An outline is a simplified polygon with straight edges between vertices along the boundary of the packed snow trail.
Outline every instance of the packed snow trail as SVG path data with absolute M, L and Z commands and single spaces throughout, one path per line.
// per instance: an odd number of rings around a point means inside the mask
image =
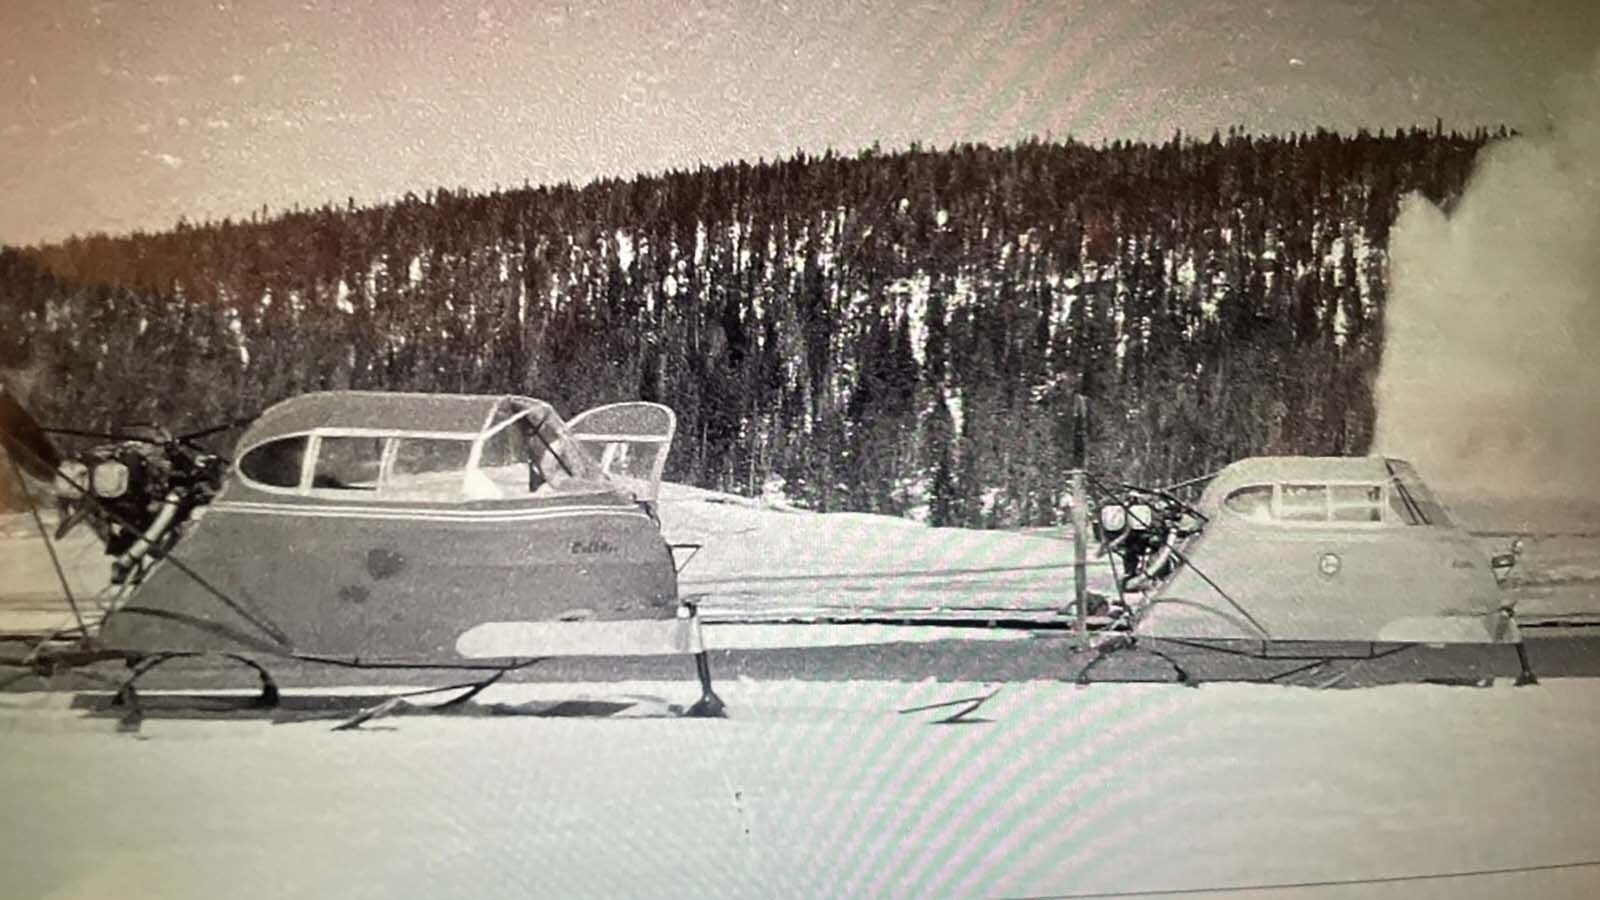
M 770 616 L 846 614 L 857 611 L 914 614 L 976 609 L 1000 617 L 1010 614 L 1056 614 L 1074 597 L 1071 543 L 1054 534 L 929 527 L 910 520 L 874 514 L 820 513 L 770 506 L 758 501 L 666 483 L 660 503 L 663 532 L 669 541 L 700 545 L 692 554 L 682 554 L 681 595 L 701 598 L 701 609 L 712 619 L 747 613 Z M 1107 597 L 1116 593 L 1109 566 L 1099 562 L 1090 570 L 1089 589 Z

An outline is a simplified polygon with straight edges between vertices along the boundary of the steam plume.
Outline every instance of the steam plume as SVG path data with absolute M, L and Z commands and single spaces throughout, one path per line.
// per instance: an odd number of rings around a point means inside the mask
M 1486 147 L 1457 207 L 1447 216 L 1420 196 L 1405 200 L 1391 240 L 1392 277 L 1382 367 L 1375 386 L 1378 414 L 1374 452 L 1410 458 L 1443 490 L 1480 495 L 1600 499 L 1600 58 L 1587 74 L 1566 83 L 1549 127 Z

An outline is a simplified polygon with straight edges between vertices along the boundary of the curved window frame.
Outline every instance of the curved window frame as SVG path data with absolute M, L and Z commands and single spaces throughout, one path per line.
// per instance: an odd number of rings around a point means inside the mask
M 1254 524 L 1271 524 L 1276 523 L 1277 489 L 1275 484 L 1251 483 L 1235 487 L 1222 497 L 1220 505 L 1224 511 L 1235 518 Z M 1232 502 L 1235 498 L 1248 492 L 1259 494 L 1264 488 L 1266 492 L 1267 502 L 1265 506 L 1266 516 L 1262 517 L 1251 515 L 1235 507 Z
M 453 432 L 431 431 L 398 431 L 390 429 L 363 429 L 330 427 L 277 435 L 250 446 L 237 455 L 233 468 L 243 484 L 257 492 L 286 496 L 350 500 L 381 501 L 385 499 L 399 442 L 408 439 L 452 440 L 472 444 L 469 458 L 475 461 L 483 436 Z M 383 441 L 376 490 L 353 490 L 314 487 L 312 483 L 323 438 L 375 438 Z M 276 442 L 298 438 L 307 439 L 307 444 L 302 463 L 299 483 L 294 488 L 270 485 L 250 477 L 239 465 L 247 456 L 260 448 Z M 465 497 L 468 469 L 463 469 L 461 487 Z
M 241 482 L 253 490 L 283 495 L 298 495 L 311 478 L 310 474 L 313 470 L 314 450 L 316 442 L 311 432 L 297 432 L 275 436 L 251 445 L 238 454 L 232 463 L 231 470 L 237 475 Z M 298 482 L 293 486 L 272 485 L 253 478 L 245 471 L 244 462 L 251 454 L 273 444 L 296 440 L 304 442 L 300 463 L 300 472 Z
M 1229 490 L 1221 499 L 1220 507 L 1234 518 L 1255 527 L 1298 529 L 1346 529 L 1365 530 L 1400 527 L 1406 527 L 1411 524 L 1396 518 L 1390 503 L 1390 485 L 1380 481 L 1360 479 L 1314 480 L 1302 479 L 1286 482 L 1257 482 L 1242 484 Z M 1365 508 L 1365 504 L 1334 504 L 1332 488 L 1353 487 L 1379 490 L 1377 505 L 1380 512 L 1379 520 L 1371 521 L 1334 519 L 1331 515 L 1336 506 L 1349 506 L 1353 508 Z M 1294 488 L 1323 487 L 1323 517 L 1319 519 L 1292 519 L 1284 517 L 1282 500 L 1285 487 Z M 1271 488 L 1267 519 L 1253 518 L 1230 505 L 1228 501 L 1242 492 Z
M 232 467 L 243 485 L 256 492 L 280 496 L 369 503 L 402 501 L 389 487 L 400 441 L 422 439 L 461 441 L 472 445 L 462 472 L 459 499 L 437 501 L 447 503 L 476 502 L 470 495 L 469 481 L 473 472 L 478 470 L 485 445 L 503 430 L 536 413 L 554 416 L 554 410 L 539 401 L 520 401 L 522 408 L 502 418 L 490 417 L 491 427 L 477 434 L 459 432 L 327 427 L 276 435 L 251 445 L 237 454 Z M 376 490 L 355 490 L 315 487 L 313 481 L 323 439 L 346 437 L 379 439 L 383 441 Z M 304 438 L 306 442 L 298 483 L 293 487 L 270 485 L 250 477 L 239 464 L 254 451 L 277 442 Z M 566 497 L 604 494 L 614 489 L 613 481 L 584 452 L 574 438 L 568 437 L 568 454 L 551 447 L 564 461 L 574 451 L 581 455 L 569 463 L 579 468 L 594 469 L 598 479 L 579 478 L 574 481 L 584 489 L 563 491 L 551 496 Z

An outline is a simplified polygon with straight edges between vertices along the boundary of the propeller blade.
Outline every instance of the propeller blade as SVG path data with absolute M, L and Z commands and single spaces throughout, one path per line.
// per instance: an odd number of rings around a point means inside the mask
M 121 433 L 116 433 L 64 428 L 41 428 L 42 432 L 49 435 L 55 435 L 88 438 L 111 442 L 120 442 L 137 441 L 155 443 L 147 437 Z
M 45 430 L 29 411 L 7 390 L 0 388 L 0 443 L 22 470 L 47 483 L 52 481 L 62 460 L 61 454 L 48 438 Z
M 62 518 L 55 533 L 55 540 L 60 541 L 79 524 L 87 518 L 92 508 L 87 502 L 78 504 L 71 508 L 71 511 Z
M 248 425 L 255 420 L 256 416 L 248 416 L 217 425 L 195 431 L 185 433 L 177 436 L 176 440 L 180 442 L 187 442 L 200 439 L 230 430 Z

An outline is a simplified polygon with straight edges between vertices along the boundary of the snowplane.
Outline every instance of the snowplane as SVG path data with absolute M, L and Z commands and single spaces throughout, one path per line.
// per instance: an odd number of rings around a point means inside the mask
M 25 409 L 0 392 L 0 436 L 13 464 L 56 484 L 63 532 L 87 521 L 111 553 L 117 594 L 98 624 L 79 616 L 76 634 L 7 635 L 30 650 L 1 664 L 45 679 L 68 670 L 105 681 L 133 719 L 140 708 L 135 683 L 155 668 L 190 670 L 190 687 L 210 688 L 219 670 L 246 668 L 260 678 L 257 706 L 279 705 L 278 673 L 294 671 L 297 686 L 326 688 L 403 673 L 414 679 L 470 672 L 453 703 L 465 702 L 501 678 L 556 657 L 693 656 L 702 695 L 681 714 L 721 716 L 697 606 L 708 597 L 679 595 L 679 550 L 663 537 L 657 507 L 663 468 L 676 427 L 671 408 L 641 401 L 600 406 L 565 423 L 549 404 L 529 397 L 327 391 L 283 400 L 249 422 L 227 463 L 184 436 L 136 436 L 66 459 Z M 1021 625 L 1036 634 L 1073 639 L 980 651 L 1030 660 L 1036 676 L 1093 680 L 1261 681 L 1324 685 L 1446 680 L 1485 683 L 1500 674 L 1535 680 L 1516 616 L 1498 586 L 1517 550 L 1487 560 L 1404 460 L 1373 458 L 1246 458 L 1215 474 L 1193 504 L 1169 490 L 1118 484 L 1076 469 L 1075 484 L 1091 484 L 1097 501 L 1089 527 L 1087 493 L 1078 494 L 1076 554 L 1092 539 L 1115 574 L 1115 597 L 1089 591 L 1080 554 L 1072 597 Z M 395 709 L 426 688 L 360 707 L 351 723 Z M 761 622 L 759 609 L 743 617 L 723 611 L 723 621 Z M 860 624 L 876 617 L 834 613 L 823 617 Z
M 1109 486 L 1098 509 L 1096 532 L 1112 564 L 1121 566 L 1115 625 L 1132 637 L 1108 647 L 1142 646 L 1169 658 L 1182 679 L 1188 674 L 1180 660 L 1299 659 L 1320 670 L 1336 661 L 1369 662 L 1404 654 L 1410 667 L 1400 669 L 1400 681 L 1416 677 L 1429 657 L 1471 679 L 1490 673 L 1507 651 L 1515 651 L 1519 681 L 1534 680 L 1511 601 L 1501 589 L 1505 576 L 1516 563 L 1521 544 L 1488 559 L 1406 461 L 1381 457 L 1254 457 L 1235 462 L 1209 478 L 1197 502 L 1187 504 L 1171 492 L 1124 485 Z
M 269 408 L 246 427 L 230 466 L 217 466 L 191 439 L 129 439 L 65 461 L 31 417 L 11 400 L 3 410 L 5 448 L 40 477 L 51 477 L 66 507 L 56 538 L 87 519 L 105 540 L 122 593 L 99 623 L 68 646 L 46 653 L 48 639 L 26 658 L 7 661 L 41 670 L 122 661 L 134 672 L 117 687 L 125 703 L 137 677 L 178 660 L 244 665 L 261 674 L 263 704 L 278 701 L 275 664 L 323 670 L 311 683 L 344 684 L 352 671 L 472 671 L 491 679 L 553 656 L 693 655 L 703 694 L 686 714 L 720 715 L 695 608 L 678 597 L 674 550 L 662 536 L 654 504 L 677 420 L 669 408 L 653 403 L 611 404 L 564 422 L 548 404 L 528 397 L 333 391 L 294 396 Z

